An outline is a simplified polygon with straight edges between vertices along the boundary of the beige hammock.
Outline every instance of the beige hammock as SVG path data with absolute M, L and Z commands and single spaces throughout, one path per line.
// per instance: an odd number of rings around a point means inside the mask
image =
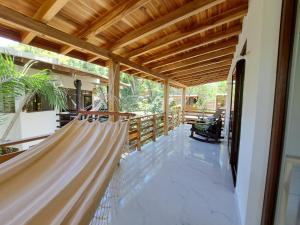
M 0 224 L 11 225 L 16 225 L 27 224 L 33 225 L 64 224 L 89 224 L 111 178 L 114 170 L 120 159 L 120 156 L 128 139 L 128 122 L 109 122 L 101 123 L 97 121 L 91 122 L 75 119 L 67 125 L 45 140 L 31 149 L 0 165 Z

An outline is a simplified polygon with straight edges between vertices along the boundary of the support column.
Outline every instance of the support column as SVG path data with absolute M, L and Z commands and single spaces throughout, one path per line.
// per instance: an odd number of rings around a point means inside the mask
M 182 97 L 181 101 L 182 109 L 182 124 L 186 123 L 185 122 L 185 113 L 186 99 L 186 89 L 185 86 L 182 90 Z
M 168 119 L 169 113 L 169 81 L 167 78 L 164 82 L 164 135 L 168 135 L 169 125 L 169 117 Z
M 120 94 L 119 96 L 120 86 L 120 66 L 119 62 L 113 61 L 109 61 L 108 65 L 109 71 L 109 87 L 108 104 L 108 108 L 109 112 L 119 112 L 119 100 Z M 120 118 L 119 117 L 118 115 L 112 115 L 114 116 L 110 116 L 110 121 L 116 121 Z
M 78 115 L 79 110 L 80 112 L 81 106 L 81 88 L 82 84 L 81 80 L 76 79 L 74 82 L 74 85 L 76 89 L 76 112 Z

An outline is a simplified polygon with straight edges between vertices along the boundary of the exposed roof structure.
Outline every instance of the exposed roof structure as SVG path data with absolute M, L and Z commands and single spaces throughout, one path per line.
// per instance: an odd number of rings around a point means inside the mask
M 174 86 L 188 86 L 224 80 L 227 78 L 228 73 L 242 27 L 243 17 L 247 14 L 248 0 L 91 0 L 87 1 L 77 0 L 26 0 L 20 1 L 0 0 L 0 35 L 14 40 L 104 66 L 111 60 L 119 61 L 122 66 L 121 70 L 131 74 L 160 82 L 168 77 Z

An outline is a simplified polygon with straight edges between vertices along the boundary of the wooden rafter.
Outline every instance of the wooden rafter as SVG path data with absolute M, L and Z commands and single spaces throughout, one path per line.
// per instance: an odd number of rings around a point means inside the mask
M 219 32 L 214 34 L 208 35 L 203 39 L 198 39 L 194 41 L 191 41 L 174 48 L 171 48 L 161 53 L 153 55 L 142 60 L 144 65 L 164 59 L 171 56 L 197 48 L 210 44 L 229 38 L 237 36 L 240 34 L 242 27 L 241 25 L 236 25 L 236 26 L 229 28 L 227 31 L 223 32 Z
M 195 83 L 205 79 L 212 79 L 222 77 L 227 77 L 228 75 L 228 70 L 227 72 L 219 73 L 214 74 L 214 76 L 202 76 L 188 80 L 183 81 L 179 81 L 185 84 L 188 83 Z
M 33 18 L 40 21 L 44 23 L 48 23 L 67 3 L 70 0 L 45 0 L 41 6 L 34 15 Z M 31 32 L 24 32 L 26 33 L 22 34 L 22 43 L 27 44 L 29 44 L 33 39 L 36 35 L 35 33 Z
M 199 74 L 205 75 L 209 74 L 218 73 L 216 72 L 227 71 L 225 70 L 229 71 L 230 67 L 231 66 L 223 66 L 219 67 L 198 72 L 198 71 L 184 75 L 185 76 L 181 76 L 173 77 L 173 79 L 177 79 L 175 80 L 180 81 L 180 79 L 185 79 L 190 77 L 199 76 Z
M 116 5 L 113 9 L 109 11 L 105 14 L 92 22 L 92 24 L 89 24 L 84 27 L 80 29 L 76 36 L 87 39 L 96 35 L 102 31 L 108 28 L 125 17 L 145 4 L 151 0 L 123 0 L 120 4 Z M 66 54 L 74 49 L 72 46 L 64 46 L 61 50 L 61 54 Z M 89 59 L 90 62 L 95 60 L 99 58 L 96 56 L 94 56 Z
M 202 55 L 192 58 L 187 59 L 182 61 L 175 64 L 169 65 L 155 71 L 162 72 L 162 73 L 165 72 L 170 71 L 191 65 L 197 64 L 211 60 L 221 58 L 219 57 L 228 56 L 232 56 L 236 49 L 235 47 L 231 47 L 223 49 L 213 52 Z
M 180 30 L 156 40 L 143 47 L 136 49 L 124 55 L 125 57 L 130 58 L 136 57 L 149 52 L 150 51 L 154 50 L 167 45 L 184 39 L 208 30 L 213 29 L 221 25 L 241 18 L 245 16 L 247 12 L 248 5 L 244 4 L 220 14 L 208 19 L 204 25 L 197 26 L 194 28 L 190 30 L 182 31 Z
M 225 2 L 225 0 L 204 0 L 200 1 L 198 0 L 194 0 L 188 3 L 176 10 L 171 12 L 168 14 L 143 26 L 136 30 L 131 32 L 113 44 L 110 49 L 113 51 L 119 48 L 123 47 L 139 40 L 146 36 L 154 33 L 169 26 L 178 22 L 184 19 L 192 16 L 210 8 L 218 4 Z
M 220 67 L 229 66 L 232 64 L 232 60 L 225 60 L 227 61 L 220 62 L 213 64 L 205 66 L 198 68 L 194 68 L 187 71 L 182 71 L 179 75 L 178 73 L 174 74 L 170 74 L 166 76 L 172 78 L 185 76 L 193 73 L 197 73 L 204 72 L 210 70 L 215 69 Z
M 208 60 L 210 61 L 200 62 L 199 63 L 192 65 L 188 65 L 174 70 L 165 72 L 164 74 L 174 76 L 172 75 L 181 74 L 184 72 L 190 72 L 188 71 L 196 69 L 200 69 L 202 68 L 210 65 L 214 65 L 219 63 L 222 62 L 231 61 L 233 57 L 233 55 L 227 55 L 229 56 L 224 56 L 214 59 Z
M 215 52 L 222 49 L 234 46 L 238 43 L 238 39 L 236 38 L 232 38 L 232 39 L 215 44 L 204 47 L 185 53 L 179 54 L 174 57 L 168 58 L 164 60 L 160 61 L 156 63 L 149 64 L 148 67 L 153 68 L 151 69 L 156 69 L 170 65 L 176 64 L 182 61 L 199 56 L 210 53 Z
M 0 5 L 0 21 L 5 21 L 16 26 L 21 27 L 26 30 L 32 32 L 45 35 L 47 37 L 57 41 L 77 48 L 82 49 L 92 54 L 99 55 L 99 57 L 106 59 L 111 59 L 127 66 L 135 69 L 141 72 L 143 72 L 158 78 L 165 79 L 164 75 L 151 70 L 148 68 L 140 65 L 136 63 L 122 57 L 118 55 L 114 54 L 107 50 L 96 46 L 83 40 L 79 38 L 61 31 L 39 21 L 33 19 L 13 10 L 2 5 Z
M 197 79 L 203 76 L 210 76 L 216 74 L 224 73 L 228 73 L 229 71 L 229 67 L 227 67 L 217 70 L 208 72 L 196 73 L 194 75 L 190 75 L 183 77 L 173 78 L 180 82 L 188 81 L 190 80 Z
M 216 82 L 223 81 L 227 79 L 227 75 L 218 77 L 210 78 L 205 78 L 201 80 L 200 80 L 197 82 L 191 82 L 185 83 L 188 87 L 202 85 L 200 84 L 204 84 Z

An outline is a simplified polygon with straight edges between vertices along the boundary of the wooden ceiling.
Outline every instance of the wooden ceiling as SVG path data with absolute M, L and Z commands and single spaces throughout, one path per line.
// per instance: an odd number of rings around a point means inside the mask
M 226 80 L 242 27 L 243 18 L 247 14 L 248 0 L 13 0 L 0 0 L 0 35 L 14 40 L 104 66 L 107 65 L 108 59 L 121 62 L 121 70 L 129 74 L 161 82 L 168 77 L 175 86 L 192 86 L 217 81 Z

